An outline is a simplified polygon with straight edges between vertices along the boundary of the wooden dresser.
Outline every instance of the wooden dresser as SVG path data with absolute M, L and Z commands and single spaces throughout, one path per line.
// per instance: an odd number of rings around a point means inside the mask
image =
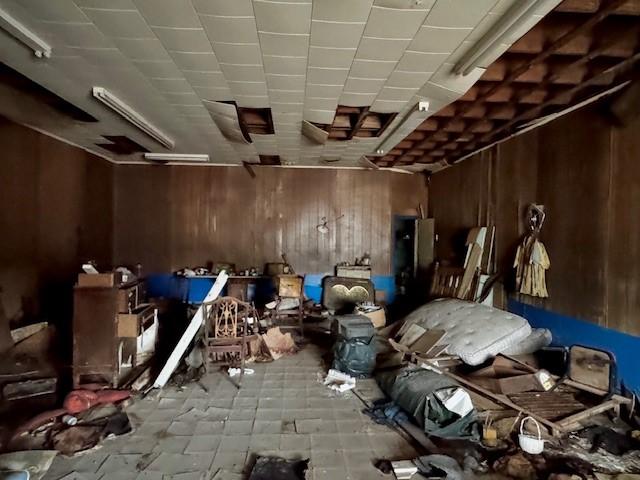
M 145 302 L 144 283 L 136 282 L 108 287 L 96 286 L 86 287 L 77 285 L 74 289 L 73 348 L 73 382 L 75 387 L 85 383 L 99 383 L 118 388 L 137 365 L 137 353 L 138 337 L 154 323 L 154 306 Z

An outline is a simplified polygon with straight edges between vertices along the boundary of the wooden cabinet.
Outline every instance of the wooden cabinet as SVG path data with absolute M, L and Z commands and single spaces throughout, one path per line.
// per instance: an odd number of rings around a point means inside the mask
M 73 382 L 75 387 L 84 383 L 103 383 L 117 388 L 136 365 L 137 338 L 150 320 L 153 324 L 153 310 L 151 306 L 142 304 L 144 292 L 143 284 L 138 283 L 115 287 L 74 287 L 73 346 Z

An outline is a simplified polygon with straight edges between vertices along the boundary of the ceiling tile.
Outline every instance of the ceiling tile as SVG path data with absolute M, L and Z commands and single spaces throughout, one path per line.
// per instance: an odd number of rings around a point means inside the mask
M 254 96 L 234 95 L 234 99 L 240 107 L 255 108 L 270 108 L 269 97 L 267 96 Z
M 320 110 L 329 110 L 333 111 L 337 108 L 338 102 L 335 100 L 314 98 L 306 97 L 304 104 L 305 109 Z
M 132 11 L 87 9 L 83 11 L 104 35 L 111 37 L 132 38 L 155 38 L 155 36 L 143 18 L 137 10 Z
M 267 74 L 265 75 L 268 88 L 270 89 L 293 90 L 304 90 L 305 86 L 305 76 L 299 76 L 299 77 L 280 75 Z
M 228 81 L 229 87 L 234 96 L 238 95 L 247 96 L 267 96 L 268 94 L 266 86 L 264 83 L 260 83 L 237 81 Z
M 231 1 L 227 0 L 192 0 L 194 7 L 199 14 L 204 14 L 222 16 L 251 16 L 254 14 L 251 0 L 235 0 Z
M 259 43 L 254 17 L 228 17 L 206 16 L 201 16 L 202 23 L 209 37 L 213 42 L 230 43 L 250 43 L 255 44 Z
M 209 40 L 203 29 L 183 29 L 157 28 L 153 30 L 165 48 L 170 51 L 205 53 L 210 53 L 212 50 Z
M 345 22 L 366 22 L 372 5 L 372 0 L 351 0 L 347 1 L 341 0 L 322 0 L 313 3 L 313 18 L 319 20 Z
M 45 25 L 48 32 L 60 38 L 66 46 L 75 47 L 86 49 L 113 48 L 113 44 L 101 33 L 96 26 L 90 23 L 86 24 L 68 24 L 58 23 L 56 24 L 50 23 Z
M 497 2 L 497 0 L 474 0 L 471 2 L 467 0 L 438 0 L 431 9 L 425 22 L 426 25 L 438 27 L 471 28 L 475 26 L 492 8 Z
M 256 23 L 259 31 L 273 33 L 296 34 L 301 34 L 308 35 L 310 30 L 311 10 L 311 4 L 306 3 L 290 4 L 258 0 L 254 0 L 253 4 L 254 8 Z
M 31 14 L 36 19 L 51 22 L 70 22 L 81 23 L 88 21 L 82 12 L 72 0 L 58 0 L 54 1 L 48 0 L 30 0 L 26 1 L 18 1 L 19 5 Z
M 272 112 L 284 113 L 293 112 L 298 112 L 302 110 L 304 106 L 304 102 L 275 102 L 270 94 L 270 104 Z
M 200 29 L 202 26 L 190 0 L 173 0 L 159 4 L 158 0 L 134 0 L 137 7 L 146 19 L 150 26 L 157 27 L 188 28 L 193 28 Z
M 409 45 L 408 50 L 433 53 L 449 53 L 455 50 L 471 32 L 471 29 L 442 28 L 423 26 L 419 30 L 413 41 Z
M 136 7 L 132 0 L 109 0 L 108 5 L 108 9 L 121 10 L 129 10 L 136 9 Z M 83 7 L 105 9 L 105 4 L 104 0 L 74 0 L 74 3 L 79 7 Z
M 296 91 L 287 91 L 283 90 L 269 89 L 269 96 L 272 102 L 283 103 L 300 103 L 300 104 L 304 102 L 305 94 L 304 90 Z
M 192 92 L 188 93 L 164 93 L 163 95 L 168 101 L 171 105 L 176 106 L 199 106 L 203 104 L 200 99 L 195 93 Z
M 445 54 L 423 53 L 420 52 L 406 51 L 397 66 L 397 70 L 411 72 L 435 72 L 446 59 L 449 55 Z
M 315 123 L 328 124 L 332 123 L 335 115 L 335 111 L 333 110 L 328 111 L 324 110 L 320 110 L 304 109 L 304 119 L 311 122 Z
M 200 98 L 205 99 L 218 101 L 231 100 L 233 96 L 230 89 L 226 86 L 216 87 L 200 87 L 194 86 L 193 89 L 198 95 Z
M 382 90 L 377 98 L 379 100 L 386 100 L 407 102 L 411 99 L 418 89 L 419 88 L 404 89 L 406 88 L 398 88 L 385 86 Z
M 338 49 L 318 47 L 311 47 L 309 50 L 309 65 L 314 67 L 335 68 L 347 68 L 351 67 L 357 49 Z
M 396 113 L 401 111 L 405 106 L 407 102 L 397 101 L 388 101 L 376 99 L 371 106 L 371 110 L 375 112 L 382 113 Z
M 409 9 L 416 8 L 416 0 L 375 0 L 374 5 L 382 7 L 391 8 L 396 8 Z M 436 0 L 421 0 L 418 7 L 421 9 L 429 9 L 432 7 Z
M 399 71 L 394 71 L 389 77 L 385 86 L 394 87 L 413 88 L 418 89 L 427 81 L 432 74 L 431 72 L 421 72 Z
M 309 40 L 308 36 L 294 36 L 260 32 L 259 36 L 261 49 L 263 54 L 272 55 L 308 56 Z
M 239 44 L 215 43 L 213 47 L 219 62 L 233 64 L 258 65 L 262 63 L 262 57 L 259 44 Z
M 396 61 L 381 62 L 358 59 L 355 59 L 350 70 L 350 75 L 356 77 L 366 77 L 374 79 L 384 79 L 388 77 L 394 69 L 396 65 Z
M 476 68 L 466 75 L 458 75 L 452 72 L 454 65 L 449 63 L 444 63 L 430 79 L 430 83 L 441 86 L 454 91 L 460 94 L 464 93 L 481 77 L 485 70 L 481 68 Z
M 343 89 L 343 85 L 321 85 L 308 83 L 306 87 L 306 94 L 308 97 L 333 98 L 337 99 L 340 95 Z
M 226 80 L 222 71 L 212 71 L 208 72 L 194 71 L 184 71 L 184 76 L 189 82 L 193 87 L 200 86 L 200 87 L 217 86 L 226 86 Z
M 308 69 L 307 78 L 309 83 L 336 85 L 344 85 L 345 82 L 348 75 L 348 69 L 324 69 L 311 67 Z
M 171 61 L 171 58 L 161 43 L 157 38 L 151 39 L 122 39 L 113 39 L 115 44 L 125 56 L 132 60 L 146 60 L 167 61 Z
M 380 38 L 412 39 L 415 33 L 421 26 L 427 14 L 428 10 L 416 9 L 398 9 L 386 8 L 374 6 L 371 10 L 364 33 L 365 36 Z
M 264 69 L 266 73 L 278 73 L 288 75 L 305 75 L 307 67 L 307 57 L 291 57 L 269 56 L 265 55 L 263 58 Z
M 357 47 L 360 41 L 364 25 L 349 23 L 336 23 L 313 20 L 311 30 L 311 39 L 310 44 L 314 46 L 344 48 L 352 48 Z
M 362 93 L 377 94 L 381 89 L 385 83 L 385 79 L 371 79 L 364 77 L 360 78 L 356 78 L 349 76 L 345 84 L 344 91 L 351 93 Z
M 358 107 L 366 106 L 370 106 L 375 99 L 377 94 L 364 94 L 350 93 L 345 91 L 342 94 L 339 101 L 341 105 L 351 106 Z
M 135 66 L 148 77 L 153 78 L 179 78 L 183 75 L 172 61 L 165 62 L 163 61 L 134 61 Z
M 174 52 L 170 53 L 179 68 L 183 70 L 208 71 L 219 71 L 221 68 L 215 56 L 212 52 L 208 53 L 195 53 Z
M 397 61 L 402 55 L 410 42 L 406 40 L 390 39 L 379 39 L 367 37 L 362 37 L 356 56 L 357 59 L 365 59 L 389 61 Z
M 265 77 L 262 65 L 243 65 L 221 64 L 221 68 L 227 80 L 247 81 L 260 82 L 264 82 Z
M 164 93 L 171 93 L 194 92 L 189 82 L 184 79 L 180 78 L 173 78 L 171 79 L 150 79 L 151 83 L 156 87 L 159 92 Z

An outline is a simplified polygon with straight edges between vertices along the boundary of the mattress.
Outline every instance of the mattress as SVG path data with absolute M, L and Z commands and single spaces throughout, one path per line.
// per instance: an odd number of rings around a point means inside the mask
M 440 299 L 421 306 L 406 317 L 402 330 L 406 330 L 408 326 L 414 323 L 428 329 L 437 329 L 445 331 L 445 336 L 441 342 L 448 345 L 445 353 L 458 356 L 464 362 L 470 365 L 478 365 L 500 353 L 519 344 L 523 340 L 530 335 L 532 330 L 527 320 L 517 315 L 484 305 L 456 299 Z

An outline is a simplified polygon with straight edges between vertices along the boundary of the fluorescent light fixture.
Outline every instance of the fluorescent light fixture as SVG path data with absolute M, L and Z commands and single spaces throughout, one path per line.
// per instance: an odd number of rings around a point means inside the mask
M 92 93 L 95 98 L 106 105 L 132 124 L 162 145 L 169 149 L 173 149 L 175 144 L 173 140 L 156 127 L 151 124 L 141 115 L 134 110 L 124 102 L 104 88 L 102 87 L 93 87 Z
M 210 158 L 208 154 L 191 154 L 169 153 L 145 153 L 143 157 L 147 160 L 154 161 L 169 162 L 173 161 L 178 162 L 208 162 Z
M 36 57 L 40 58 L 44 57 L 49 58 L 52 50 L 49 44 L 48 44 L 24 25 L 4 10 L 0 8 L 0 27 L 21 42 L 33 50 Z
M 470 49 L 458 62 L 453 69 L 456 74 L 467 75 L 475 68 L 482 65 L 501 45 L 510 43 L 509 38 L 528 21 L 532 18 L 537 10 L 542 8 L 541 4 L 546 3 L 545 0 L 517 0 L 486 34 L 478 40 L 475 46 Z
M 427 118 L 432 114 L 429 111 L 429 101 L 419 101 L 413 108 L 402 120 L 394 129 L 376 149 L 375 152 L 378 155 L 384 155 L 391 150 L 403 139 L 412 132 Z

